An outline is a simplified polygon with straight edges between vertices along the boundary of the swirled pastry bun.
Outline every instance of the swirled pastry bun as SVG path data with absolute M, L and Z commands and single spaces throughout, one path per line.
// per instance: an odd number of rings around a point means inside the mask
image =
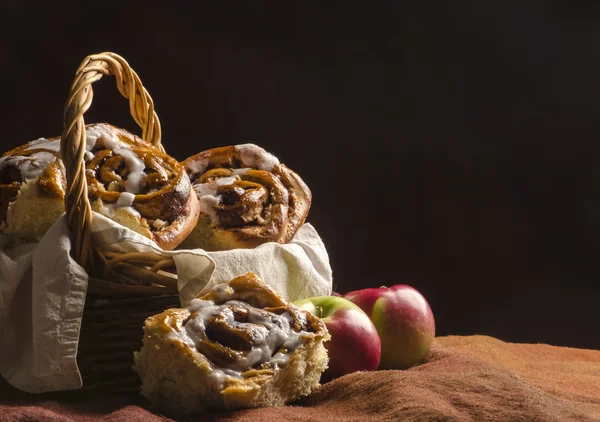
M 192 156 L 183 162 L 200 202 L 200 217 L 195 229 L 181 246 L 187 248 L 201 248 L 209 251 L 228 250 L 238 248 L 252 248 L 267 242 L 289 243 L 307 217 L 310 208 L 312 196 L 310 190 L 300 176 L 280 162 L 275 156 L 253 143 L 211 149 Z
M 86 125 L 85 175 L 88 186 L 88 196 L 93 210 L 155 241 L 162 249 L 169 250 L 175 248 L 195 227 L 199 212 L 197 196 L 193 192 L 189 178 L 182 165 L 173 158 L 127 131 L 105 124 Z M 22 241 L 38 241 L 46 231 L 64 211 L 64 199 L 66 186 L 64 168 L 59 156 L 60 138 L 49 138 L 31 142 L 5 154 L 0 159 L 0 232 L 11 235 Z
M 57 159 L 59 145 L 55 140 L 41 138 L 14 149 L 4 154 L 0 159 L 0 232 L 9 236 L 17 242 L 37 242 L 64 211 L 64 199 L 66 186 L 65 171 L 62 162 Z
M 318 387 L 321 375 L 327 367 L 328 357 L 323 342 L 330 338 L 325 325 L 319 318 L 288 303 L 279 295 L 263 283 L 252 272 L 216 287 L 198 299 L 194 299 L 187 309 L 171 309 L 147 319 L 144 328 L 143 348 L 135 356 L 135 368 L 142 381 L 141 394 L 160 409 L 180 414 L 202 412 L 211 409 L 237 409 L 283 405 L 309 394 Z
M 86 160 L 86 175 L 88 186 L 88 193 L 92 209 L 137 232 L 153 240 L 164 250 L 171 250 L 180 244 L 196 225 L 199 211 L 197 198 L 193 191 L 189 178 L 184 168 L 177 160 L 126 131 L 109 125 L 91 125 L 86 128 L 86 140 L 88 152 Z

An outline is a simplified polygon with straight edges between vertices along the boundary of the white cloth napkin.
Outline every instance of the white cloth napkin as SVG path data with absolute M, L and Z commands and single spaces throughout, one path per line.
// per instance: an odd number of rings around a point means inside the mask
M 15 387 L 28 392 L 37 393 L 81 388 L 82 382 L 76 360 L 78 340 L 88 281 L 87 273 L 70 256 L 71 245 L 64 215 L 50 228 L 39 244 L 25 244 L 8 248 L 8 239 L 0 234 L 0 375 Z M 202 250 L 181 250 L 169 252 L 162 251 L 154 242 L 94 212 L 92 230 L 97 241 L 118 251 L 149 251 L 173 256 L 177 268 L 180 299 L 183 307 L 193 298 L 217 284 L 251 271 L 289 300 L 330 294 L 332 289 L 332 273 L 325 247 L 314 228 L 307 223 L 300 229 L 291 243 L 284 245 L 268 243 L 252 250 L 238 250 L 208 253 Z
M 201 293 L 208 290 L 216 284 L 228 281 L 237 276 L 249 272 L 253 272 L 262 280 L 288 300 L 293 301 L 315 296 L 330 295 L 332 291 L 332 271 L 326 249 L 320 237 L 312 225 L 305 223 L 298 231 L 295 236 L 289 244 L 280 244 L 273 242 L 266 243 L 253 249 L 237 249 L 228 251 L 212 252 L 206 252 L 215 261 L 216 266 L 209 283 Z M 180 299 L 184 300 L 180 291 Z M 193 295 L 190 300 L 198 295 Z

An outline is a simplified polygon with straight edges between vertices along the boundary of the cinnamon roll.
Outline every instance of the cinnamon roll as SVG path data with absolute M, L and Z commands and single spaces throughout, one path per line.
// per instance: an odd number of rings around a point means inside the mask
M 93 210 L 155 241 L 162 249 L 169 250 L 175 248 L 194 228 L 198 218 L 198 200 L 192 190 L 189 178 L 182 165 L 171 157 L 127 131 L 105 124 L 86 125 L 86 150 L 84 155 L 89 198 Z M 0 160 L 0 232 L 14 236 L 23 241 L 38 241 L 64 210 L 65 181 L 64 168 L 59 157 L 60 137 L 34 141 L 6 153 Z
M 311 192 L 300 176 L 280 162 L 275 156 L 255 144 L 244 144 L 211 149 L 192 156 L 183 162 L 200 201 L 200 217 L 194 230 L 181 246 L 187 248 L 201 248 L 209 251 L 228 250 L 238 248 L 252 248 L 267 242 L 289 243 L 307 217 L 311 203 Z
M 5 153 L 0 159 L 0 233 L 9 235 L 17 241 L 26 242 L 37 242 L 64 211 L 64 200 L 66 185 L 64 165 L 57 158 L 61 140 L 40 138 Z
M 175 413 L 188 413 L 203 412 L 210 409 L 235 409 L 283 405 L 309 394 L 318 387 L 321 375 L 327 366 L 328 358 L 323 342 L 330 338 L 325 324 L 317 317 L 289 303 L 262 282 L 251 272 L 223 284 L 219 284 L 184 309 L 170 309 L 147 319 L 144 326 L 143 347 L 135 355 L 135 368 L 142 381 L 141 393 L 157 407 Z

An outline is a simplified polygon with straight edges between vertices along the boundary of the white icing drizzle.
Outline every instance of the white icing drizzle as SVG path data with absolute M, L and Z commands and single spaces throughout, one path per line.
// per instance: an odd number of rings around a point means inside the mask
M 106 203 L 99 208 L 99 212 L 109 217 L 114 217 L 117 208 L 121 208 L 135 216 L 140 217 L 139 213 L 132 206 L 135 195 L 141 192 L 145 184 L 147 176 L 145 172 L 145 164 L 128 144 L 118 139 L 111 127 L 102 123 L 86 128 L 86 150 L 83 157 L 88 161 L 94 159 L 92 151 L 96 146 L 97 142 L 101 141 L 105 148 L 110 149 L 116 154 L 120 155 L 124 160 L 128 170 L 128 176 L 124 183 L 125 191 L 120 193 L 119 198 L 115 204 Z M 28 156 L 9 156 L 0 158 L 0 170 L 14 162 L 19 162 L 17 166 L 22 176 L 22 182 L 38 177 L 50 163 L 56 160 L 56 155 L 60 150 L 61 138 L 49 141 L 43 137 L 29 142 L 26 151 L 37 150 Z M 87 169 L 86 174 L 94 175 L 93 170 Z
M 217 179 L 213 182 L 220 186 L 226 186 L 231 185 L 237 181 L 240 180 L 239 176 L 232 176 L 228 177 L 225 177 Z
M 213 184 L 207 183 L 200 183 L 202 184 L 198 184 L 194 185 L 194 189 L 200 198 L 201 195 L 202 196 L 217 196 L 217 189 Z
M 91 160 L 93 157 L 92 151 L 95 147 L 98 140 L 101 140 L 105 148 L 112 149 L 114 153 L 120 155 L 124 159 L 129 172 L 125 185 L 125 191 L 135 194 L 139 193 L 143 187 L 147 176 L 144 172 L 145 164 L 130 147 L 129 145 L 119 140 L 110 127 L 103 124 L 99 124 L 86 128 L 86 149 L 84 156 L 86 160 Z M 49 141 L 43 137 L 28 143 L 27 151 L 42 149 L 47 151 L 37 151 L 28 156 L 14 156 L 2 157 L 0 160 L 0 167 L 13 159 L 27 160 L 31 163 L 23 162 L 19 167 L 25 178 L 30 179 L 38 176 L 45 168 L 48 164 L 56 159 L 56 153 L 60 151 L 61 138 Z
M 227 306 L 234 306 L 248 309 L 248 321 L 252 324 L 260 324 L 253 329 L 254 341 L 253 347 L 245 357 L 237 361 L 231 369 L 238 371 L 242 371 L 261 363 L 267 362 L 280 364 L 285 363 L 285 354 L 275 353 L 283 347 L 290 352 L 302 345 L 301 338 L 307 331 L 295 332 L 290 325 L 292 318 L 287 312 L 280 315 L 271 312 L 267 313 L 260 312 L 245 302 L 234 300 L 227 301 L 218 306 L 212 301 L 193 299 L 188 308 L 192 313 L 196 311 L 196 316 L 188 321 L 184 327 L 185 335 L 196 345 L 200 340 L 199 334 L 205 331 L 208 321 L 215 315 L 222 314 L 225 318 L 227 324 L 231 326 L 243 326 L 244 323 L 236 322 L 232 310 Z M 231 294 L 226 288 L 217 294 L 223 294 L 227 296 Z M 270 360 L 275 356 L 276 363 Z
M 250 168 L 241 168 L 237 169 L 230 169 L 234 175 L 241 175 L 245 174 L 249 171 L 253 169 Z
M 209 161 L 208 157 L 207 157 L 202 156 L 192 161 L 187 164 L 187 169 L 193 174 L 201 174 L 205 173 L 209 163 Z
M 233 288 L 227 284 L 226 283 L 222 283 L 214 286 L 211 290 L 212 293 L 216 295 L 216 297 L 219 301 L 224 302 L 231 298 L 235 292 Z
M 200 310 L 214 305 L 214 301 L 198 299 L 193 299 L 187 307 L 188 311 L 191 313 L 193 313 Z M 214 291 L 217 286 L 221 286 L 223 284 L 219 284 L 212 289 Z
M 223 386 L 226 380 L 232 378 L 243 379 L 241 372 L 229 369 L 223 368 L 213 368 L 213 369 L 207 378 L 208 381 L 215 390 L 219 391 L 223 389 Z
M 26 151 L 37 150 L 28 156 L 16 155 L 11 155 L 0 158 L 0 170 L 8 166 L 15 164 L 21 175 L 21 182 L 39 177 L 48 165 L 56 160 L 56 154 L 60 149 L 60 139 L 51 141 L 44 138 L 40 138 L 29 142 Z
M 104 147 L 110 149 L 116 154 L 121 156 L 124 160 L 128 170 L 127 178 L 124 183 L 124 187 L 125 191 L 120 193 L 118 200 L 115 204 L 106 203 L 99 211 L 108 217 L 114 217 L 116 209 L 122 209 L 138 218 L 142 217 L 139 213 L 132 205 L 136 194 L 140 193 L 144 186 L 147 176 L 144 170 L 146 165 L 133 150 L 131 150 L 130 146 L 118 139 L 118 138 L 110 127 L 102 124 L 98 124 L 86 129 L 86 150 L 90 152 L 95 148 L 98 141 L 101 141 Z
M 297 333 L 290 327 L 291 317 L 286 313 L 281 315 L 271 314 L 269 316 L 258 313 L 255 309 L 249 308 L 249 322 L 259 324 L 269 329 L 265 331 L 265 336 L 261 337 L 262 332 L 258 332 L 259 343 L 246 356 L 239 364 L 243 367 L 250 367 L 258 363 L 268 362 L 274 364 L 271 359 L 277 350 L 283 347 L 289 352 L 295 350 L 302 344 L 300 338 L 303 333 Z M 284 357 L 290 356 L 281 354 L 277 359 L 277 364 L 283 364 L 286 360 Z
M 203 194 L 205 195 L 200 194 L 196 188 L 199 185 L 195 185 L 194 188 L 198 195 L 199 205 L 199 210 L 201 214 L 208 216 L 213 223 L 219 225 L 219 218 L 215 208 L 222 202 L 222 195 Z
M 135 194 L 138 194 L 142 189 L 145 184 L 145 180 L 147 176 L 144 171 L 145 165 L 143 161 L 138 157 L 136 153 L 129 149 L 120 147 L 116 147 L 112 150 L 119 155 L 125 160 L 129 172 L 125 184 L 125 191 Z
M 219 178 L 211 182 L 195 184 L 193 187 L 197 194 L 199 201 L 200 212 L 209 217 L 214 224 L 219 224 L 219 219 L 215 208 L 222 202 L 222 196 L 217 194 L 219 186 L 230 186 L 241 178 L 237 175 L 233 176 Z
M 21 175 L 21 182 L 35 178 L 41 175 L 41 174 L 48 166 L 52 162 L 56 160 L 55 154 L 47 151 L 37 151 L 28 156 L 23 156 L 17 155 L 1 157 L 0 160 L 0 170 L 14 163 L 15 163 Z
M 135 198 L 135 194 L 128 192 L 121 192 L 118 199 L 116 203 L 117 206 L 132 206 Z
M 199 208 L 201 213 L 209 217 L 214 224 L 219 224 L 219 219 L 215 207 L 219 205 L 222 201 L 222 196 L 217 194 L 217 183 L 207 182 L 209 183 L 203 183 L 192 185 L 197 194 L 199 202 Z
M 86 130 L 86 150 L 91 151 L 99 140 L 103 143 L 104 147 L 110 149 L 116 154 L 121 156 L 125 161 L 129 173 L 125 182 L 125 191 L 130 193 L 137 194 L 143 189 L 147 176 L 144 171 L 145 167 L 145 163 L 139 157 L 127 144 L 119 140 L 117 136 L 112 132 L 108 126 L 104 125 L 96 125 Z
M 280 163 L 278 159 L 273 155 L 269 153 L 262 148 L 254 144 L 241 144 L 234 147 L 240 154 L 241 161 L 246 166 L 262 170 L 273 171 L 274 167 Z
M 309 334 L 305 331 L 295 332 L 291 326 L 292 316 L 286 312 L 280 315 L 274 313 L 261 311 L 244 302 L 236 300 L 229 300 L 219 305 L 210 300 L 193 299 L 187 309 L 192 313 L 196 313 L 195 318 L 190 318 L 181 331 L 171 330 L 164 338 L 180 341 L 192 348 L 196 348 L 200 340 L 200 334 L 204 332 L 209 321 L 215 315 L 223 315 L 227 324 L 233 327 L 244 326 L 245 322 L 236 322 L 233 311 L 228 306 L 240 307 L 248 309 L 248 324 L 252 324 L 253 346 L 246 356 L 238 360 L 229 367 L 220 367 L 213 364 L 213 369 L 209 375 L 209 381 L 220 389 L 228 378 L 242 378 L 242 372 L 262 363 L 268 362 L 275 368 L 286 364 L 291 353 L 303 344 L 302 337 Z M 226 284 L 221 284 L 213 287 L 212 292 L 216 293 L 218 301 L 231 297 L 235 292 Z M 281 348 L 287 349 L 287 353 L 279 352 Z
M 112 145 L 118 144 L 122 146 L 128 146 L 119 140 L 114 134 L 109 126 L 102 124 L 97 124 L 90 127 L 86 128 L 86 150 L 91 151 L 95 146 L 98 139 L 109 142 Z M 38 149 L 44 149 L 56 152 L 60 151 L 61 138 L 55 139 L 50 141 L 44 138 L 40 138 L 29 142 L 27 150 Z M 111 148 L 112 146 L 109 147 L 105 141 L 105 146 Z
M 86 150 L 91 154 L 86 156 L 93 157 L 92 151 L 100 140 L 105 148 L 110 149 L 116 154 L 121 156 L 124 160 L 128 170 L 128 175 L 125 181 L 124 186 L 125 191 L 120 193 L 119 197 L 115 203 L 104 203 L 99 207 L 98 212 L 110 218 L 114 218 L 118 211 L 125 212 L 139 219 L 142 215 L 132 206 L 136 195 L 141 191 L 145 183 L 147 176 L 144 171 L 145 167 L 144 163 L 130 147 L 127 143 L 121 141 L 116 135 L 111 127 L 103 124 L 98 124 L 86 129 Z
M 112 138 L 112 141 L 120 142 L 109 130 L 108 126 L 100 124 L 86 129 L 86 150 L 90 151 L 94 148 L 96 143 L 98 139 L 106 140 L 108 139 L 111 143 L 110 139 Z
M 55 152 L 59 152 L 60 148 L 61 138 L 49 141 L 44 138 L 39 138 L 39 139 L 29 142 L 27 150 L 38 149 L 43 149 Z

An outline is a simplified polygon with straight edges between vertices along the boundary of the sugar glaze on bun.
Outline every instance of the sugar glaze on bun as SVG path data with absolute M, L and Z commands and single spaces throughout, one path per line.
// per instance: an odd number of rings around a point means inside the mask
M 182 165 L 174 159 L 131 133 L 107 124 L 94 124 L 86 126 L 86 143 L 85 160 L 89 199 L 93 210 L 155 241 L 162 249 L 169 250 L 174 248 L 195 228 L 199 212 L 197 196 L 193 192 L 189 178 Z M 59 157 L 60 138 L 40 138 L 6 153 L 0 159 L 0 232 L 8 235 L 20 242 L 37 242 L 63 212 L 66 183 L 64 166 Z
M 239 248 L 253 248 L 266 242 L 289 243 L 307 217 L 311 205 L 312 195 L 310 190 L 299 175 L 281 163 L 277 157 L 254 144 L 240 144 L 207 150 L 190 157 L 183 162 L 200 201 L 200 216 L 196 228 L 184 242 L 182 246 L 188 248 L 200 248 L 210 251 L 227 250 Z
M 169 309 L 145 320 L 143 346 L 135 355 L 135 368 L 142 381 L 141 393 L 158 408 L 177 414 L 196 413 L 214 409 L 237 409 L 283 405 L 309 394 L 318 387 L 321 375 L 327 367 L 328 357 L 323 342 L 330 338 L 325 325 L 319 318 L 289 303 L 262 282 L 251 272 L 228 282 L 218 285 L 184 309 Z

